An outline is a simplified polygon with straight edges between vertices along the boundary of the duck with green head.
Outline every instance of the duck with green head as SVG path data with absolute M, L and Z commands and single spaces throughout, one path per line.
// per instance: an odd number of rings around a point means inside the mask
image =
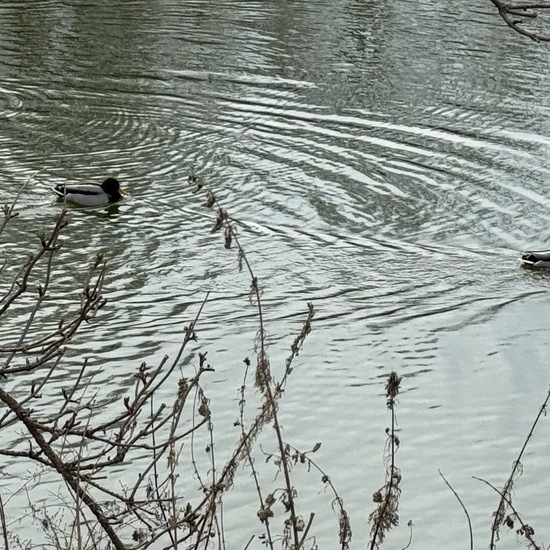
M 119 181 L 116 178 L 110 177 L 103 181 L 102 185 L 96 184 L 80 184 L 70 185 L 58 184 L 52 189 L 59 199 L 82 206 L 98 206 L 118 202 L 122 197 L 124 192 L 120 187 Z

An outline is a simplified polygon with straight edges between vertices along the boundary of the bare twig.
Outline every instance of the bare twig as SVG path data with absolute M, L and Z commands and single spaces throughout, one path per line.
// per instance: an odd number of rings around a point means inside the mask
M 311 467 L 318 471 L 321 475 L 321 481 L 329 487 L 334 496 L 332 503 L 333 508 L 338 508 L 339 526 L 339 532 L 340 546 L 341 550 L 348 550 L 351 539 L 352 533 L 348 514 L 344 507 L 342 498 L 337 491 L 329 475 L 312 459 L 310 455 L 317 452 L 321 447 L 321 443 L 317 443 L 310 451 L 303 452 L 290 445 L 287 447 L 294 452 L 289 455 L 292 460 L 295 464 L 306 463 Z
M 497 7 L 499 14 L 508 26 L 516 32 L 533 40 L 539 42 L 550 42 L 550 35 L 543 34 L 525 29 L 521 26 L 524 18 L 531 19 L 536 19 L 538 16 L 538 12 L 529 10 L 550 10 L 550 3 L 546 2 L 524 3 L 509 3 L 502 0 L 490 0 Z
M 71 488 L 75 494 L 78 494 L 96 518 L 114 546 L 118 550 L 126 550 L 125 546 L 120 539 L 111 525 L 108 519 L 99 505 L 88 492 L 83 490 L 75 473 L 68 468 L 48 444 L 35 424 L 31 417 L 28 410 L 23 409 L 15 399 L 8 393 L 4 389 L 0 387 L 0 400 L 13 411 L 25 426 L 32 437 L 53 466 Z
M 274 515 L 271 508 L 274 502 L 274 498 L 270 494 L 268 498 L 264 498 L 260 485 L 258 473 L 255 467 L 254 461 L 252 457 L 250 441 L 246 437 L 244 421 L 244 417 L 246 382 L 250 365 L 250 361 L 247 357 L 244 361 L 245 365 L 245 371 L 243 379 L 243 383 L 240 389 L 239 411 L 240 415 L 241 439 L 248 441 L 244 446 L 244 452 L 252 473 L 259 502 L 260 507 L 257 514 L 261 522 L 265 524 L 267 539 L 263 542 L 272 550 L 274 547 L 269 520 Z
M 3 499 L 2 498 L 0 494 L 0 518 L 2 527 L 2 531 L 4 542 L 4 550 L 9 550 L 9 546 L 8 533 L 5 515 Z
M 1 234 L 9 221 L 19 214 L 15 211 L 15 207 L 23 191 L 36 175 L 37 175 L 43 170 L 39 170 L 32 174 L 27 180 L 20 188 L 18 192 L 10 205 L 4 205 L 3 209 L 4 215 L 3 221 L 0 225 L 0 234 Z
M 407 524 L 410 530 L 409 539 L 406 546 L 400 550 L 407 550 L 411 545 L 413 537 L 413 524 L 412 520 L 409 520 Z
M 463 509 L 466 516 L 469 529 L 470 543 L 470 549 L 473 550 L 474 546 L 472 526 L 469 514 L 463 502 L 457 493 L 445 477 L 439 469 L 438 471 L 440 475 L 446 484 L 452 492 L 460 504 Z
M 498 538 L 499 527 L 504 523 L 506 514 L 506 503 L 512 502 L 511 494 L 514 483 L 516 479 L 521 473 L 521 460 L 528 444 L 534 433 L 536 427 L 543 414 L 546 415 L 547 406 L 550 399 L 550 389 L 549 389 L 545 400 L 541 406 L 537 415 L 525 440 L 517 458 L 513 464 L 512 470 L 501 492 L 498 492 L 501 496 L 497 509 L 494 513 L 494 519 L 491 530 L 490 550 L 494 550 L 496 547 L 495 542 Z
M 544 550 L 544 548 L 536 543 L 533 538 L 534 530 L 530 525 L 524 523 L 516 509 L 515 509 L 511 500 L 504 492 L 500 490 L 484 479 L 473 476 L 473 478 L 486 484 L 499 494 L 502 500 L 506 502 L 514 514 L 514 518 L 518 520 L 521 526 L 516 532 L 525 536 L 529 543 L 529 547 L 535 550 Z M 514 525 L 512 517 L 507 517 L 506 523 L 508 527 L 513 528 Z
M 66 226 L 66 211 L 63 211 L 59 216 L 52 232 L 49 237 L 41 237 L 41 246 L 37 253 L 30 257 L 20 272 L 20 277 L 16 277 L 10 289 L 0 302 L 4 304 L 0 308 L 0 316 L 10 308 L 17 298 L 26 291 L 29 277 L 34 268 L 42 257 L 48 252 L 55 252 L 57 249 L 57 243 L 61 230 Z

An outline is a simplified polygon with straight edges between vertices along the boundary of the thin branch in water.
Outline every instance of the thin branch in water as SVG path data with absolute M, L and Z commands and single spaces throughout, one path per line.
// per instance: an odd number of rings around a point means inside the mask
M 469 514 L 463 502 L 457 493 L 445 477 L 439 469 L 438 471 L 440 475 L 446 484 L 452 492 L 462 507 L 466 516 L 468 524 L 469 529 L 470 541 L 470 549 L 473 550 L 474 546 L 473 534 L 471 522 Z

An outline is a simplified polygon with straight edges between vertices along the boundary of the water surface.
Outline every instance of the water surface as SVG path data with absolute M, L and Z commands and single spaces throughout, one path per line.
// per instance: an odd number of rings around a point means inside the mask
M 373 494 L 384 482 L 385 427 L 390 423 L 383 393 L 386 377 L 392 369 L 404 377 L 398 411 L 401 445 L 397 460 L 402 472 L 401 526 L 390 535 L 386 548 L 403 548 L 409 539 L 407 520 L 414 520 L 414 542 L 424 548 L 463 548 L 468 536 L 461 508 L 437 474 L 440 468 L 462 497 L 472 517 L 478 546 L 487 545 L 496 495 L 471 476 L 477 475 L 501 487 L 547 392 L 550 276 L 518 268 L 518 250 L 548 246 L 550 155 L 548 46 L 528 42 L 502 26 L 489 1 L 475 11 L 441 2 L 285 1 L 140 1 L 97 3 L 56 2 L 4 3 L 0 9 L 0 203 L 4 204 L 30 175 L 41 170 L 20 198 L 20 215 L 3 236 L 0 253 L 33 249 L 35 232 L 52 224 L 60 210 L 49 190 L 53 184 L 118 176 L 130 194 L 122 203 L 105 209 L 73 210 L 55 274 L 55 289 L 70 299 L 89 259 L 101 250 L 111 259 L 106 291 L 110 306 L 73 342 L 74 358 L 88 356 L 107 400 L 121 397 L 131 374 L 144 358 L 154 364 L 166 353 L 175 355 L 184 325 L 193 318 L 207 291 L 211 292 L 201 327 L 201 344 L 216 370 L 208 382 L 221 458 L 239 436 L 234 427 L 244 357 L 252 354 L 257 319 L 247 299 L 249 279 L 238 272 L 236 252 L 224 250 L 222 236 L 210 232 L 214 219 L 186 183 L 189 173 L 197 174 L 212 188 L 233 216 L 243 221 L 240 236 L 263 287 L 272 367 L 279 373 L 310 302 L 316 306 L 314 329 L 296 363 L 280 410 L 286 438 L 303 450 L 323 441 L 317 458 L 340 491 L 352 520 L 353 548 L 365 547 Z M 515 498 L 542 542 L 550 538 L 543 489 L 548 426 L 543 423 L 529 448 Z M 247 471 L 227 497 L 227 540 L 238 549 L 260 528 L 253 515 L 232 517 L 230 509 L 252 501 Z M 318 479 L 300 474 L 303 510 L 318 509 L 318 546 L 335 547 L 337 529 L 328 497 L 320 501 Z M 1 338 L 9 338 L 18 324 L 16 314 L 0 326 Z M 65 373 L 78 371 L 77 359 L 64 365 Z M 63 302 L 49 305 L 52 317 Z

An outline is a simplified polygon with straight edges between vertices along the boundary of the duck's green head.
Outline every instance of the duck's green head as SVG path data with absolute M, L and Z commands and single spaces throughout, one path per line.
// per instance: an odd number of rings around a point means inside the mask
M 103 191 L 112 197 L 117 197 L 124 194 L 124 191 L 121 189 L 119 181 L 116 178 L 110 177 L 105 179 L 101 185 Z

